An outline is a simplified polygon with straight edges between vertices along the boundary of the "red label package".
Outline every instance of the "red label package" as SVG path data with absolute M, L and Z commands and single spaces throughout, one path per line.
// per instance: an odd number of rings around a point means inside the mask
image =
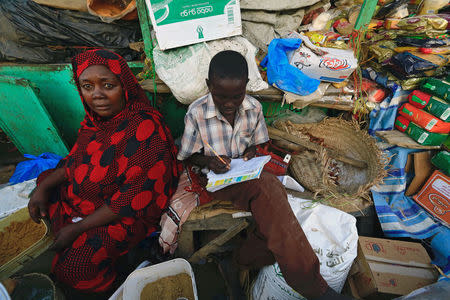
M 450 178 L 437 170 L 432 174 L 419 193 L 413 197 L 415 201 L 425 208 L 426 210 L 438 219 L 442 221 L 448 227 L 450 223 Z

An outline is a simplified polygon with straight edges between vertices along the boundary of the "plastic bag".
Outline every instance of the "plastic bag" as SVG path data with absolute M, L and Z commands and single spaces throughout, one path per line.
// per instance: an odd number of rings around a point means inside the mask
M 419 39 L 411 37 L 399 37 L 394 41 L 400 46 L 411 46 L 416 47 L 429 48 L 445 46 L 446 42 L 442 40 L 429 38 Z
M 318 258 L 320 262 L 320 272 L 322 276 L 331 288 L 340 293 L 347 277 L 348 273 L 357 254 L 357 249 L 358 237 L 355 217 L 340 210 L 307 200 L 288 195 L 289 203 L 301 226 L 307 238 Z M 285 282 L 280 269 L 277 263 L 273 265 L 264 267 L 259 273 L 252 289 L 252 293 L 253 299 L 259 300 L 268 299 L 304 299 Z
M 448 281 L 439 281 L 439 282 L 432 284 L 416 290 L 404 296 L 398 297 L 393 300 L 427 300 L 446 299 L 450 293 L 450 285 Z
M 18 163 L 14 173 L 8 182 L 11 184 L 15 184 L 35 178 L 41 173 L 46 170 L 51 169 L 56 167 L 56 166 L 62 158 L 61 156 L 51 153 L 46 152 L 42 154 L 37 157 L 29 154 L 25 154 L 24 157 L 31 159 L 29 160 Z
M 7 185 L 0 189 L 0 192 L 2 196 L 2 200 L 0 202 L 0 219 L 5 217 L 22 208 L 26 207 L 29 201 L 29 196 L 36 186 L 36 179 L 32 179 L 17 184 L 11 185 Z
M 37 63 L 47 63 L 66 62 L 74 55 L 85 50 L 84 47 L 100 47 L 112 50 L 123 56 L 127 60 L 137 59 L 140 54 L 130 49 L 129 44 L 141 40 L 141 32 L 138 22 L 118 21 L 107 25 L 97 17 L 84 12 L 57 9 L 38 4 L 30 0 L 1 0 L 0 5 L 0 59 L 13 60 L 22 60 Z
M 390 62 L 390 66 L 395 76 L 401 79 L 406 79 L 409 75 L 420 74 L 425 71 L 431 70 L 439 67 L 435 64 L 427 60 L 421 58 L 408 52 L 403 52 L 397 54 L 392 57 Z
M 267 68 L 267 76 L 269 83 L 283 90 L 304 96 L 313 93 L 318 88 L 320 81 L 307 76 L 297 68 L 291 65 L 290 65 L 287 54 L 288 51 L 292 51 L 298 49 L 302 43 L 302 39 L 273 39 L 269 46 L 269 50 L 267 55 L 261 63 L 262 67 Z
M 380 8 L 376 15 L 375 14 L 375 19 L 385 19 L 385 18 L 398 12 L 399 9 L 406 4 L 408 4 L 409 0 L 395 0 Z

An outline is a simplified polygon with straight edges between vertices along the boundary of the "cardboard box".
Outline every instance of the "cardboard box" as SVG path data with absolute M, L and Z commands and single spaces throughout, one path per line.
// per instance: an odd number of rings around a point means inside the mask
M 437 169 L 430 177 L 418 194 L 412 198 L 423 207 L 430 213 L 442 222 L 448 227 L 450 223 L 450 178 L 439 171 Z
M 358 246 L 358 254 L 350 272 L 349 279 L 352 283 L 356 294 L 360 297 L 378 298 L 384 294 L 397 295 L 405 295 L 416 289 L 430 284 L 436 282 L 438 275 L 431 264 L 431 260 L 426 251 L 421 244 L 415 243 L 384 239 L 364 237 L 360 236 Z
M 155 30 L 159 46 L 163 50 L 232 36 L 242 34 L 241 18 L 239 0 L 146 0 L 147 6 L 153 26 Z

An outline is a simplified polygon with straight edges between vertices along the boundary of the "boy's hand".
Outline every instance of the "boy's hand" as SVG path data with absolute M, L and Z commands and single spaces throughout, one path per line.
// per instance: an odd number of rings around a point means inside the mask
M 218 157 L 214 156 L 208 156 L 208 161 L 207 165 L 208 169 L 212 171 L 217 174 L 221 174 L 225 173 L 230 170 L 230 164 L 231 160 L 228 156 L 222 155 L 221 158 L 224 162 L 221 161 Z
M 244 152 L 242 157 L 244 161 L 246 161 L 252 159 L 256 154 L 256 146 L 249 146 Z

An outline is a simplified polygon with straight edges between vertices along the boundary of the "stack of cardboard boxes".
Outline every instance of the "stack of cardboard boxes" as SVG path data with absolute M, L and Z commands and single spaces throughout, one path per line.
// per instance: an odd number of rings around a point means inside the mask
M 348 278 L 348 284 L 353 296 L 358 299 L 372 299 L 391 298 L 395 295 L 404 295 L 409 293 L 414 290 L 436 282 L 438 274 L 435 269 L 428 254 L 425 249 L 420 243 L 416 243 L 385 239 L 367 237 L 359 236 L 358 255 L 354 262 Z

